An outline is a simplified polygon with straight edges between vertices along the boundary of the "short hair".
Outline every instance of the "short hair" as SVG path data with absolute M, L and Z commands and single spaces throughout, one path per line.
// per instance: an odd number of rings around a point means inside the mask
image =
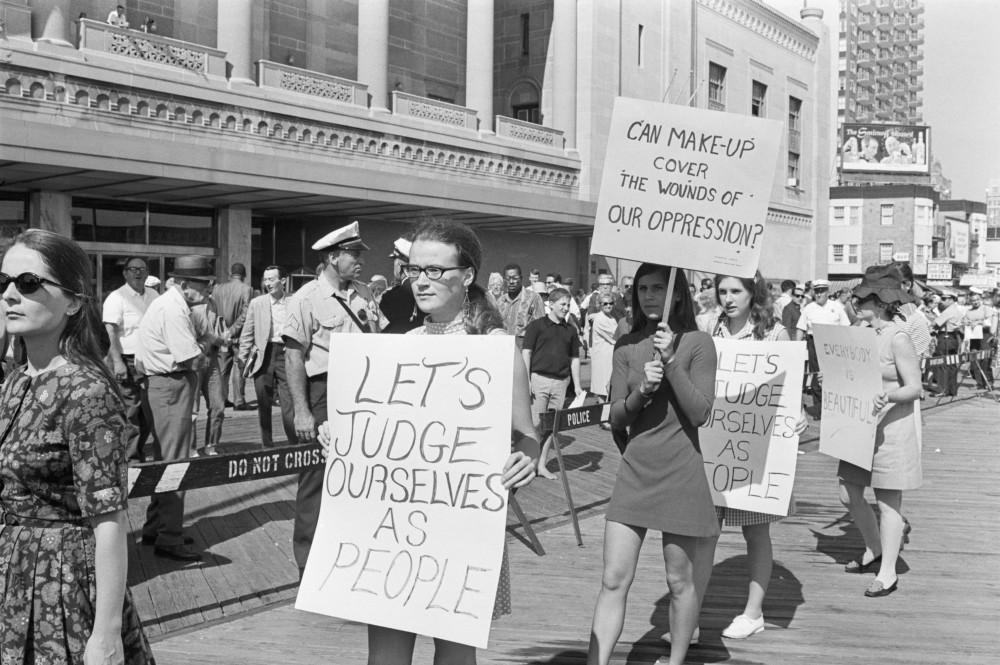
M 781 292 L 793 291 L 796 286 L 796 281 L 786 279 L 781 282 L 780 287 Z
M 263 272 L 266 272 L 270 270 L 276 270 L 279 274 L 279 278 L 283 279 L 287 277 L 288 273 L 286 269 L 281 266 L 277 265 L 270 265 L 264 268 Z
M 129 256 L 125 261 L 122 266 L 123 271 L 129 267 L 129 264 L 136 260 L 142 261 L 144 266 L 148 268 L 148 264 L 145 258 L 138 256 Z
M 238 275 L 245 278 L 247 274 L 245 265 L 239 262 L 237 262 L 232 264 L 230 271 L 230 275 Z
M 570 298 L 571 296 L 570 292 L 564 288 L 558 287 L 549 292 L 547 299 L 549 303 L 554 303 L 564 298 Z
M 509 271 L 516 270 L 519 276 L 523 275 L 522 274 L 522 270 L 519 264 L 515 263 L 507 263 L 503 268 L 503 273 L 505 274 Z

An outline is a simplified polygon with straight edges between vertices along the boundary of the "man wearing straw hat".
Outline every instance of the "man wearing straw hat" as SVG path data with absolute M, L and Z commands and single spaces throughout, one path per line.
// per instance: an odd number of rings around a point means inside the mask
M 214 275 L 210 260 L 202 256 L 180 256 L 175 260 L 174 268 L 169 274 L 175 283 L 150 304 L 138 327 L 138 343 L 136 347 L 136 364 L 147 376 L 147 399 L 157 440 L 154 446 L 154 460 L 172 461 L 190 457 L 192 414 L 198 383 L 194 364 L 208 349 L 208 345 L 200 343 L 190 312 L 193 307 L 205 301 Z M 201 554 L 190 547 L 193 540 L 183 534 L 184 492 L 168 492 L 154 495 L 150 502 L 142 532 L 142 543 L 154 546 L 155 555 L 185 562 L 201 560 Z
M 327 375 L 332 335 L 337 333 L 380 332 L 385 322 L 367 286 L 358 281 L 364 265 L 362 253 L 370 248 L 361 239 L 357 221 L 328 234 L 312 245 L 312 249 L 323 254 L 323 267 L 316 279 L 305 284 L 289 299 L 286 325 L 283 331 L 287 380 L 293 401 L 295 434 L 300 443 L 315 440 L 317 424 L 327 420 Z M 315 530 L 319 512 L 324 469 L 317 467 L 302 472 L 299 477 L 293 533 L 293 552 L 301 574 L 305 567 Z

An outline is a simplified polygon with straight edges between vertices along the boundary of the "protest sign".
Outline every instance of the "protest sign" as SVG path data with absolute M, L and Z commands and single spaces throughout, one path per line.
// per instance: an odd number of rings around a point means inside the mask
M 766 216 L 777 164 L 782 122 L 747 116 L 619 97 L 614 104 L 591 248 L 592 254 L 670 265 L 688 269 L 747 277 L 753 276 L 759 260 Z
M 416 336 L 406 337 L 343 334 L 331 348 L 328 397 L 330 444 L 318 525 L 296 603 L 296 608 L 421 634 L 486 648 L 504 546 L 508 493 L 501 481 L 503 467 L 510 454 L 513 338 L 506 336 Z
M 718 362 L 716 376 L 715 401 L 709 421 L 699 429 L 699 439 L 707 477 L 716 505 L 778 515 L 787 515 L 793 487 L 798 454 L 798 437 L 794 429 L 801 415 L 801 388 L 807 351 L 803 342 L 714 339 Z
M 822 376 L 822 419 L 819 451 L 871 471 L 878 418 L 873 412 L 873 398 L 883 390 L 875 330 L 869 328 L 813 324 L 814 342 Z

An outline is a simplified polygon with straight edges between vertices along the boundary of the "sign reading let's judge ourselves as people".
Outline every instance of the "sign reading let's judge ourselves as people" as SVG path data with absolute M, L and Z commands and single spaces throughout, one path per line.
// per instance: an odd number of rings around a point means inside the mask
M 767 211 L 777 160 L 782 122 L 735 114 L 619 97 L 613 110 L 594 231 L 591 254 L 670 265 L 707 272 L 752 277 L 757 268 Z
M 871 471 L 878 418 L 873 411 L 873 398 L 883 390 L 875 330 L 869 328 L 828 325 L 813 325 L 813 332 L 815 347 L 822 375 L 822 418 L 819 451 Z
M 441 638 L 482 648 L 486 647 L 504 547 L 508 492 L 502 485 L 502 469 L 510 453 L 513 338 L 506 336 L 410 336 L 403 345 L 399 336 L 338 335 L 330 357 L 328 407 L 331 442 L 325 476 L 319 521 L 296 602 L 299 609 Z
M 806 352 L 803 342 L 713 339 L 718 359 L 714 405 L 708 422 L 700 428 L 699 439 L 707 477 L 716 505 L 778 515 L 787 515 L 794 482 L 798 453 L 798 436 L 795 431 L 801 412 L 801 389 Z

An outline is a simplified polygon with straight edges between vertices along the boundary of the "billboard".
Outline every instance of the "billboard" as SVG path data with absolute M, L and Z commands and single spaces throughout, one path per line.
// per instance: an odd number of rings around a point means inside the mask
M 947 257 L 961 263 L 969 264 L 970 254 L 969 231 L 969 224 L 963 220 L 947 219 L 948 225 L 946 240 L 946 249 Z
M 842 170 L 860 172 L 929 174 L 930 150 L 929 128 L 925 126 L 893 125 L 889 124 L 844 124 L 842 131 L 840 149 Z

